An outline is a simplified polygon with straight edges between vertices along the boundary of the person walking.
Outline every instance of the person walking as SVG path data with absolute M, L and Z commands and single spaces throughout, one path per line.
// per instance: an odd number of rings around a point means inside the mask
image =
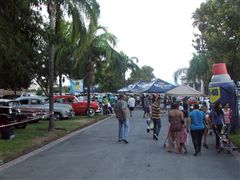
M 204 123 L 205 119 L 205 113 L 199 110 L 199 106 L 198 104 L 194 104 L 193 111 L 190 112 L 188 122 L 188 126 L 187 124 L 188 130 L 190 127 L 190 131 L 194 148 L 195 149 L 195 153 L 192 155 L 197 156 L 199 154 L 201 154 L 202 140 L 203 135 L 205 127 Z
M 211 124 L 209 116 L 209 112 L 207 110 L 207 106 L 203 105 L 201 108 L 201 111 L 204 112 L 205 116 L 205 123 L 204 121 L 205 127 L 203 137 L 203 148 L 204 146 L 207 150 L 208 148 L 207 141 L 209 129 L 211 128 Z
M 184 119 L 182 122 L 181 120 L 182 128 L 180 134 L 180 151 L 181 153 L 184 148 L 184 154 L 187 154 L 186 141 L 187 143 L 187 133 L 185 124 Z
M 158 138 L 161 126 L 160 110 L 160 99 L 162 98 L 158 97 L 152 105 L 152 109 L 151 120 L 152 120 L 154 124 L 153 135 L 153 139 L 158 140 Z
M 149 95 L 146 95 L 145 99 L 144 97 L 144 113 L 143 117 L 146 118 L 147 128 L 147 133 L 151 132 L 150 131 L 151 119 L 151 107 L 152 103 L 151 98 Z
M 134 97 L 133 98 L 132 94 L 128 100 L 128 105 L 130 113 L 130 117 L 132 117 L 132 113 L 134 110 L 135 105 L 136 101 Z
M 220 136 L 219 138 L 223 125 L 223 118 L 224 114 L 222 110 L 222 106 L 220 102 L 219 101 L 215 103 L 211 116 L 212 116 L 213 130 L 215 134 L 216 140 L 216 144 L 215 146 L 217 151 L 220 152 L 221 148 L 220 150 Z
M 176 141 L 176 153 L 180 153 L 180 133 L 182 129 L 182 126 L 181 121 L 183 121 L 183 111 L 182 113 L 179 109 L 179 106 L 177 102 L 173 102 L 172 105 L 172 109 L 168 114 L 168 119 L 170 124 L 168 138 L 169 147 L 168 148 L 168 152 L 172 152 L 173 148 L 173 142 Z
M 129 121 L 127 117 L 128 112 L 127 103 L 125 100 L 125 99 L 124 95 L 120 95 L 118 100 L 114 108 L 114 111 L 118 120 L 119 124 L 118 137 L 118 142 L 122 142 L 123 141 L 124 143 L 128 143 L 127 137 L 128 138 L 129 125 Z

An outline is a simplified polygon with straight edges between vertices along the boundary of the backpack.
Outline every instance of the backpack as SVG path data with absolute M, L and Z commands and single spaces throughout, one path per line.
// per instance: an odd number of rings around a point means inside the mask
M 125 111 L 123 109 L 123 102 L 122 101 L 118 101 L 116 105 L 114 107 L 114 111 L 116 115 L 116 117 L 119 118 L 117 119 L 121 121 L 126 119 Z

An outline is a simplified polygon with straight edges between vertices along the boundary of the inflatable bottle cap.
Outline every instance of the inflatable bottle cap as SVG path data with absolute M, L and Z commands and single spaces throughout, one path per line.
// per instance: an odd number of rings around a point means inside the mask
M 217 64 L 213 64 L 212 69 L 212 71 L 213 75 L 228 74 L 227 70 L 226 65 L 225 63 L 219 63 Z

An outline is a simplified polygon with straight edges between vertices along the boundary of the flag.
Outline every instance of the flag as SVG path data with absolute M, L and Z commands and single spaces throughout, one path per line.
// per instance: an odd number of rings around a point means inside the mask
M 70 80 L 70 93 L 72 94 L 79 93 L 83 92 L 83 79 L 81 80 Z

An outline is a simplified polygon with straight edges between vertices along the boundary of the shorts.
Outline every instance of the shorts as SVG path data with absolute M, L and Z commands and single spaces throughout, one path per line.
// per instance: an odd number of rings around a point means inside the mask
M 150 113 L 150 107 L 148 106 L 149 107 L 145 107 L 145 111 L 146 113 Z
M 134 111 L 134 107 L 129 107 L 130 112 L 131 111 Z

